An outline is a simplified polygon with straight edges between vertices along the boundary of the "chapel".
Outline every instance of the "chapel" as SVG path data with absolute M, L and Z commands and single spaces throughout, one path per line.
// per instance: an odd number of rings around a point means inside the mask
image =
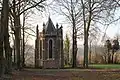
M 48 68 L 62 68 L 64 64 L 63 48 L 63 33 L 62 26 L 59 26 L 57 23 L 55 27 L 54 25 L 50 17 L 49 16 L 47 23 L 43 23 L 43 28 L 42 32 L 39 32 L 38 27 L 37 25 L 36 32 L 35 49 L 35 67 Z

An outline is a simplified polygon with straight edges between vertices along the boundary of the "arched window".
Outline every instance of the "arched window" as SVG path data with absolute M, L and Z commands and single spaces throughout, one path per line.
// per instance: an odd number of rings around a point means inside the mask
M 43 56 L 42 55 L 42 46 L 43 48 L 42 40 L 40 40 L 40 49 L 39 47 L 40 51 L 39 49 L 40 52 L 40 56 L 39 54 L 41 60 Z
M 52 47 L 53 49 L 53 43 L 51 39 L 49 41 L 49 58 L 52 58 L 53 57 L 52 53 L 53 53 Z

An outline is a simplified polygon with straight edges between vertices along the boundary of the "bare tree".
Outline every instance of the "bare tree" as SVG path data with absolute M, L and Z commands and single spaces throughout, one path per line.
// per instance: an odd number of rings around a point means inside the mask
M 54 1 L 57 2 L 54 4 L 57 4 L 53 6 L 56 6 L 51 8 L 60 15 L 64 16 L 67 20 L 67 23 L 70 24 L 71 28 L 72 26 L 72 54 L 73 60 L 72 58 L 73 62 L 72 60 L 72 66 L 73 68 L 76 67 L 76 63 L 77 49 L 77 43 L 78 31 L 82 28 L 79 28 L 83 25 L 80 24 L 81 20 L 80 19 L 82 18 L 79 18 L 81 14 L 81 12 L 80 14 L 81 10 L 78 6 L 78 0 L 58 0 Z
M 25 59 L 25 65 L 28 67 L 34 67 L 34 55 L 33 57 L 34 53 L 34 47 L 32 45 L 26 44 L 25 47 L 26 48 L 25 51 L 25 57 L 24 55 Z M 33 66 L 30 66 L 31 65 Z
M 98 23 L 105 24 L 110 21 L 111 23 L 111 16 L 112 16 L 114 12 L 113 9 L 114 11 L 117 7 L 116 5 L 113 1 L 99 0 L 100 1 L 92 0 L 83 0 L 85 1 L 81 0 L 82 8 L 83 12 L 83 16 L 81 17 L 83 17 L 84 25 L 84 67 L 87 68 L 88 68 L 88 38 L 90 30 L 92 24 L 95 23 L 93 24 Z
M 9 42 L 9 37 L 8 28 L 8 24 L 9 18 L 8 20 L 9 10 L 9 5 L 8 4 L 9 0 L 3 0 L 3 2 L 1 14 L 1 23 L 0 21 L 1 27 L 0 25 L 1 30 L 0 33 L 1 31 L 0 38 L 0 45 L 1 43 L 0 48 L 0 75 L 1 77 L 3 73 L 4 75 L 4 70 L 3 72 L 4 68 L 6 68 L 5 71 L 7 73 L 11 72 L 11 50 Z M 4 46 L 5 53 L 5 57 L 2 55 L 4 55 L 3 52 L 3 48 Z
M 11 7 L 10 12 L 14 20 L 14 29 L 15 39 L 15 43 L 16 49 L 15 47 L 16 51 L 17 59 L 16 57 L 17 61 L 17 67 L 19 70 L 21 65 L 20 64 L 21 61 L 20 56 L 20 47 L 21 43 L 20 45 L 21 35 L 21 29 L 20 18 L 21 14 L 22 14 L 27 11 L 33 8 L 36 8 L 38 6 L 42 8 L 43 8 L 43 4 L 42 3 L 46 0 L 41 0 L 38 2 L 37 2 L 33 0 L 27 1 L 29 0 L 23 1 L 25 0 L 13 0 L 11 3 Z M 25 4 L 25 5 L 22 4 L 26 3 Z
M 89 38 L 88 42 L 89 46 L 89 56 L 88 54 L 89 58 L 89 65 L 91 63 L 92 53 L 92 49 L 93 45 L 97 45 L 96 41 L 99 41 L 100 30 L 99 29 L 95 27 L 96 28 L 94 28 L 91 30 L 89 31 L 91 32 L 89 37 L 87 38 Z

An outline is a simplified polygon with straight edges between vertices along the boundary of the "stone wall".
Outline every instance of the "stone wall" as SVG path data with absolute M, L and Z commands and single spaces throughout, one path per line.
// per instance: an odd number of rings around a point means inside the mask
M 59 60 L 46 60 L 44 61 L 43 62 L 43 68 L 59 68 Z

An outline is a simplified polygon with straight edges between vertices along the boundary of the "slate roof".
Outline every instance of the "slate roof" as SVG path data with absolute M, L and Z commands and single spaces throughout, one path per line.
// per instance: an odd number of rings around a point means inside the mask
M 56 29 L 50 17 L 49 16 L 48 22 L 46 24 L 45 29 L 45 33 L 49 33 L 47 34 L 52 33 L 53 33 L 57 30 Z

